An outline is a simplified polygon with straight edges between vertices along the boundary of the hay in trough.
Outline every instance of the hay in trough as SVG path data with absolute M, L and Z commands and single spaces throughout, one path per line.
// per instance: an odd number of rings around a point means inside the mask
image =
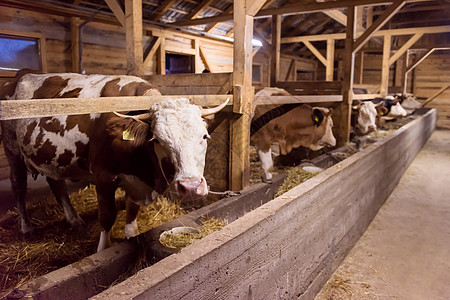
M 202 221 L 202 225 L 197 231 L 187 232 L 168 233 L 162 240 L 161 238 L 161 243 L 167 247 L 172 248 L 182 248 L 187 246 L 191 244 L 197 240 L 201 239 L 210 234 L 221 229 L 228 224 L 226 221 L 217 219 L 213 217 Z
M 27 202 L 27 210 L 34 228 L 31 237 L 23 238 L 18 229 L 18 221 L 19 215 L 17 209 L 11 210 L 0 217 L 0 290 L 1 299 L 26 282 L 77 261 L 96 252 L 98 240 L 101 228 L 97 220 L 98 209 L 95 186 L 91 185 L 70 195 L 71 202 L 86 224 L 86 230 L 78 232 L 71 228 L 67 222 L 62 208 L 51 195 Z M 186 211 L 178 205 L 161 196 L 148 206 L 141 207 L 138 217 L 138 225 L 141 233 L 182 215 Z M 124 239 L 125 211 L 121 210 L 118 214 L 116 222 L 112 230 L 113 243 Z M 124 208 L 125 192 L 119 189 L 116 193 L 116 206 Z
M 312 172 L 304 170 L 301 168 L 295 167 L 289 169 L 287 178 L 283 181 L 283 183 L 278 189 L 276 196 L 277 197 L 285 193 L 296 186 L 300 184 L 317 175 L 317 172 Z

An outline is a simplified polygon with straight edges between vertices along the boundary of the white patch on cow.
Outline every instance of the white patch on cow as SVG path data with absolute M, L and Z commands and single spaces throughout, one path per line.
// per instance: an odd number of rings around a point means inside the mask
M 154 118 L 152 126 L 154 130 L 154 136 L 159 142 L 158 148 L 164 148 L 170 157 L 176 169 L 175 181 L 182 181 L 186 179 L 195 179 L 200 181 L 202 193 L 207 193 L 206 181 L 203 176 L 207 143 L 205 137 L 209 137 L 206 127 L 206 125 L 201 116 L 201 109 L 197 106 L 190 104 L 188 99 L 181 98 L 179 99 L 162 101 L 154 104 L 151 109 Z
M 397 105 L 392 105 L 389 114 L 388 112 L 388 116 L 393 117 L 404 117 L 408 114 L 407 113 L 400 103 L 395 104 Z
M 309 147 L 311 150 L 316 151 L 321 149 L 326 146 L 328 147 L 332 147 L 336 145 L 336 140 L 334 136 L 332 131 L 333 125 L 333 121 L 330 115 L 330 111 L 328 108 L 320 107 L 315 107 L 312 109 L 318 109 L 322 111 L 325 116 L 324 120 L 320 126 L 325 126 L 325 132 L 321 139 L 315 144 L 311 144 Z
M 273 166 L 273 162 L 271 154 L 271 149 L 270 149 L 266 152 L 264 152 L 260 150 L 257 151 L 261 162 L 261 166 L 264 172 L 264 181 L 269 181 L 272 179 L 272 175 L 269 171 Z
M 125 225 L 125 235 L 126 239 L 137 236 L 140 233 L 138 228 L 137 221 L 136 219 L 130 223 Z
M 86 145 L 89 141 L 88 136 L 80 131 L 78 125 L 69 130 L 65 130 L 63 137 L 60 133 L 50 132 L 45 130 L 39 126 L 35 127 L 31 135 L 31 141 L 33 142 L 28 145 L 22 145 L 22 148 L 26 156 L 36 155 L 40 146 L 47 141 L 50 141 L 52 145 L 56 147 L 56 155 L 52 160 L 50 164 L 46 164 L 38 165 L 34 164 L 32 160 L 26 160 L 28 164 L 30 164 L 39 172 L 43 174 L 52 175 L 54 179 L 58 179 L 60 177 L 55 172 L 55 167 L 59 166 L 58 160 L 59 156 L 69 150 L 73 155 L 70 164 L 76 163 L 77 159 L 76 154 L 77 148 L 76 143 L 79 142 Z M 23 141 L 23 138 L 26 133 L 27 127 L 30 123 L 34 121 L 33 119 L 29 120 L 25 119 L 18 122 L 17 133 L 20 141 Z M 56 118 L 65 129 L 66 125 L 67 116 L 57 116 L 45 122 L 50 123 Z M 34 143 L 41 132 L 42 132 L 43 137 L 40 145 L 35 145 Z
M 55 76 L 55 74 L 25 74 L 17 84 L 15 92 L 11 98 L 12 99 L 32 99 L 35 91 L 41 87 L 45 79 L 52 76 Z
M 111 234 L 110 232 L 102 231 L 100 235 L 99 243 L 97 248 L 97 252 L 99 252 L 108 248 L 111 246 L 112 246 L 111 238 Z
M 413 112 L 414 110 L 421 107 L 421 103 L 416 100 L 412 95 L 407 95 L 406 99 L 402 101 L 401 105 L 405 110 L 408 114 L 414 113 Z
M 359 106 L 359 113 L 358 115 L 356 127 L 360 130 L 362 134 L 366 134 L 369 132 L 377 129 L 376 123 L 377 112 L 375 106 L 375 104 L 370 101 L 364 101 L 366 102 L 362 102 Z
M 90 116 L 90 120 L 94 120 L 97 119 L 102 115 L 99 113 L 92 113 L 88 116 Z

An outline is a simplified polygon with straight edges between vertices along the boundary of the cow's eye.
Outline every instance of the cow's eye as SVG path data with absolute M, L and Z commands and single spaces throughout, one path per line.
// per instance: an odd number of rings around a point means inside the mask
M 208 139 L 209 137 L 208 133 L 207 135 L 206 133 L 203 137 L 204 140 Z

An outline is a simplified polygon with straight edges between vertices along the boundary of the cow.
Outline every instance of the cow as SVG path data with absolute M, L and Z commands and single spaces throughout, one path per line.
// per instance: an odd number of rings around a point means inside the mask
M 381 103 L 378 110 L 378 114 L 385 119 L 392 119 L 400 117 L 404 117 L 408 114 L 407 113 L 398 100 L 396 99 L 392 96 L 387 96 L 384 98 L 380 98 L 378 97 L 368 101 L 372 102 L 376 105 L 380 103 Z M 383 111 L 379 109 L 381 108 L 385 108 Z
M 355 135 L 364 135 L 376 130 L 377 130 L 377 122 L 379 107 L 383 104 L 375 104 L 371 101 L 361 101 L 357 100 L 359 101 L 354 101 L 352 106 L 351 125 Z
M 250 142 L 256 149 L 261 162 L 264 173 L 263 181 L 271 183 L 272 175 L 269 170 L 273 165 L 271 144 L 278 144 L 282 155 L 288 154 L 293 149 L 301 146 L 309 148 L 314 151 L 320 150 L 324 147 L 331 147 L 336 145 L 336 140 L 332 132 L 333 122 L 331 117 L 332 109 L 317 107 L 312 107 L 307 104 L 287 104 L 283 105 L 257 105 L 255 111 L 251 124 L 251 135 Z
M 127 191 L 127 218 L 124 235 L 129 238 L 138 234 L 136 219 L 140 204 L 148 203 L 172 187 L 181 198 L 206 196 L 208 192 L 207 184 L 203 174 L 207 142 L 209 135 L 202 117 L 216 113 L 225 106 L 226 102 L 215 108 L 205 109 L 189 103 L 188 99 L 180 98 L 155 103 L 146 113 L 132 116 L 115 113 L 61 116 L 1 121 L 5 151 L 11 170 L 10 177 L 20 214 L 19 226 L 22 233 L 28 233 L 32 227 L 25 210 L 25 195 L 27 183 L 27 169 L 35 176 L 41 174 L 47 177 L 47 181 L 58 202 L 62 204 L 68 222 L 77 227 L 83 227 L 83 221 L 70 203 L 65 184 L 66 179 L 74 180 L 87 179 L 92 180 L 96 186 L 99 219 L 102 229 L 97 252 L 111 246 L 110 231 L 116 219 L 116 211 L 114 195 L 119 186 Z M 159 91 L 149 83 L 137 77 L 120 75 L 84 75 L 67 73 L 51 74 L 27 74 L 19 73 L 15 80 L 4 88 L 1 93 L 7 99 L 33 99 L 40 98 L 125 96 L 160 95 Z

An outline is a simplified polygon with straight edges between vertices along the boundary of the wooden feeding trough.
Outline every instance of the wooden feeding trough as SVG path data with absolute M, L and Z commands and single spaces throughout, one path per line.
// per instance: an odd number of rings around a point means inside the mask
M 144 234 L 132 241 L 122 243 L 61 269 L 48 274 L 24 285 L 16 295 L 41 299 L 83 299 L 91 297 L 95 299 L 140 299 L 144 298 L 165 299 L 222 299 L 248 297 L 259 299 L 301 298 L 310 299 L 317 293 L 367 227 L 381 206 L 393 190 L 411 162 L 426 142 L 433 131 L 436 123 L 436 111 L 423 109 L 417 118 L 388 136 L 329 168 L 311 179 L 275 199 L 271 200 L 284 175 L 275 176 L 273 185 L 260 183 L 242 191 L 242 195 L 224 199 L 167 223 Z M 158 242 L 160 234 L 166 230 L 180 226 L 197 227 L 201 216 L 211 216 L 227 219 L 230 224 L 174 254 Z M 152 259 L 164 258 L 120 283 L 111 286 L 138 254 L 137 244 L 148 252 Z M 329 157 L 317 159 L 316 163 L 326 163 Z

